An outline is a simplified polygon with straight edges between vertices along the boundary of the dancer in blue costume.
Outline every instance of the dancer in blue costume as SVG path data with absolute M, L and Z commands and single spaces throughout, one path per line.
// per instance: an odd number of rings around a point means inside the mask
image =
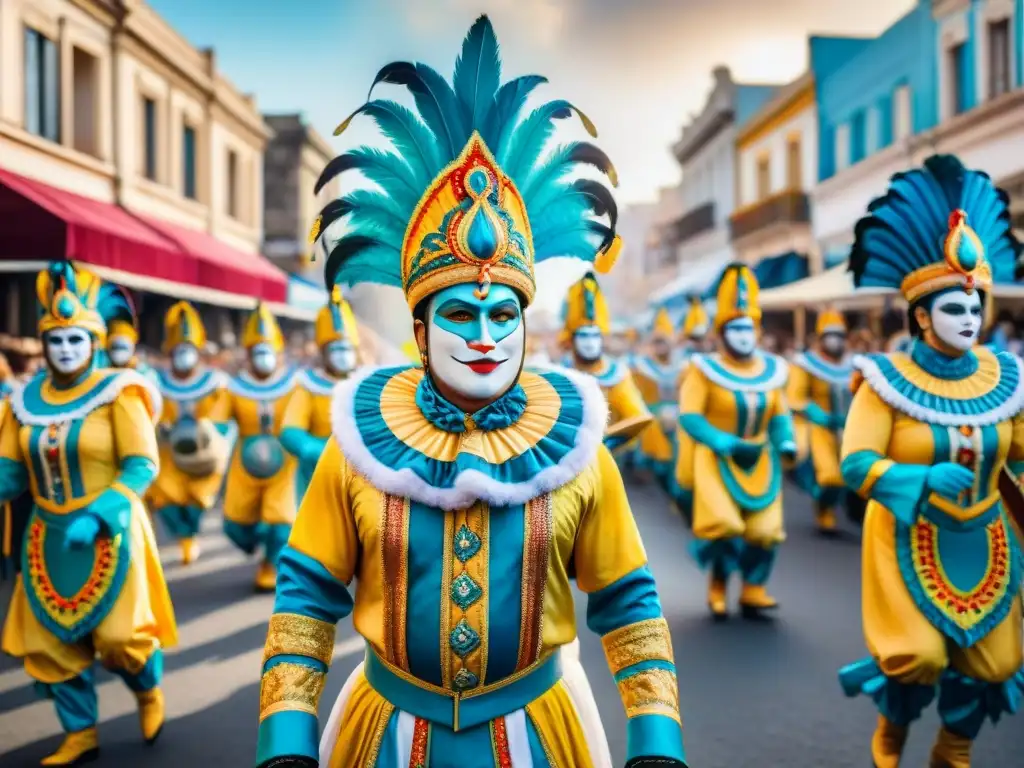
M 611 163 L 596 146 L 575 142 L 544 156 L 553 120 L 580 113 L 566 101 L 547 102 L 519 123 L 526 95 L 544 80 L 530 75 L 500 87 L 497 42 L 487 17 L 480 17 L 465 40 L 452 86 L 424 64 L 394 63 L 383 68 L 375 80 L 409 86 L 421 117 L 389 101 L 374 100 L 356 111 L 374 118 L 402 154 L 357 148 L 328 164 L 318 187 L 347 169 L 360 168 L 385 191 L 350 193 L 328 206 L 314 227 L 317 234 L 351 212 L 348 233 L 332 245 L 326 265 L 327 284 L 378 281 L 404 288 L 424 366 L 371 370 L 342 383 L 335 392 L 333 435 L 320 459 L 280 565 L 277 598 L 264 654 L 258 765 L 348 768 L 449 765 L 591 768 L 597 751 L 562 676 L 562 648 L 577 635 L 570 571 L 589 598 L 588 625 L 600 634 L 626 710 L 629 765 L 684 766 L 677 686 L 669 632 L 619 473 L 602 441 L 608 410 L 596 380 L 564 370 L 525 371 L 525 308 L 535 294 L 534 263 L 568 254 L 607 271 L 621 245 L 616 233 L 610 193 L 601 183 L 567 179 L 581 162 L 613 174 Z M 367 644 L 366 663 L 341 707 L 342 715 L 318 751 L 316 712 L 334 647 L 335 623 L 350 614 Z
M 1011 279 L 1020 246 L 1013 236 L 1006 196 L 984 173 L 966 170 L 955 156 L 933 156 L 920 168 L 894 176 L 887 194 L 871 204 L 869 215 L 858 223 L 849 265 L 858 286 L 898 288 L 909 305 L 910 352 L 870 355 L 853 360 L 860 378 L 842 441 L 842 472 L 848 486 L 869 501 L 863 532 L 862 617 L 870 657 L 841 670 L 840 679 L 846 694 L 872 697 L 880 712 L 870 751 L 876 768 L 898 767 L 910 726 L 937 695 L 942 726 L 930 757 L 932 768 L 969 768 L 972 744 L 986 720 L 997 722 L 1002 714 L 1016 712 L 1024 696 L 1022 667 L 1021 556 L 999 489 L 999 478 L 1008 465 L 1016 476 L 1024 456 L 1024 393 L 1021 360 L 977 345 L 990 306 L 992 282 Z

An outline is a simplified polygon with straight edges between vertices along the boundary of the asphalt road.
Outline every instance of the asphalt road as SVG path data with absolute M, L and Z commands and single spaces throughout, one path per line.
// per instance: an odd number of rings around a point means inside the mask
M 640 487 L 629 490 L 672 631 L 680 682 L 686 744 L 692 768 L 867 768 L 870 764 L 868 746 L 876 714 L 868 701 L 844 699 L 836 679 L 836 668 L 864 654 L 859 619 L 858 540 L 854 531 L 837 540 L 821 540 L 812 532 L 810 506 L 796 490 L 788 491 L 786 506 L 789 538 L 782 551 L 771 588 L 782 604 L 779 619 L 772 624 L 752 624 L 736 618 L 722 625 L 709 622 L 704 604 L 704 579 L 686 555 L 686 535 L 681 521 L 671 516 L 657 491 Z M 258 710 L 258 670 L 272 598 L 251 593 L 254 565 L 232 550 L 210 519 L 205 532 L 203 559 L 187 569 L 178 565 L 176 547 L 165 548 L 164 558 L 181 628 L 182 645 L 167 654 L 165 687 L 169 720 L 159 743 L 150 749 L 141 745 L 133 697 L 107 673 L 100 673 L 101 759 L 96 766 L 124 768 L 249 768 L 253 761 Z M 58 725 L 50 703 L 37 699 L 21 668 L 10 658 L 0 660 L 0 767 L 15 768 L 34 766 L 59 743 Z M 600 707 L 615 761 L 624 760 L 624 716 L 597 639 L 583 630 L 582 657 Z M 975 768 L 1009 768 L 1024 764 L 1024 720 L 985 728 L 975 750 Z M 363 646 L 349 625 L 339 627 L 337 652 L 324 698 L 324 717 L 343 682 L 360 658 Z M 927 765 L 927 753 L 939 723 L 931 712 L 913 730 L 904 762 L 910 768 Z M 2 585 L 0 599 L 5 606 L 11 589 Z M 464 757 L 452 765 L 470 768 Z

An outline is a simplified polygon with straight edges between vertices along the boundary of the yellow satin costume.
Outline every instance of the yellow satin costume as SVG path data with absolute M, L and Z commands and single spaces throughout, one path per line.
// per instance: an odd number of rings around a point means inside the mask
M 1017 477 L 1024 465 L 1024 367 L 1016 356 L 979 347 L 959 351 L 938 337 L 936 312 L 967 317 L 966 302 L 939 304 L 944 294 L 955 293 L 958 301 L 981 293 L 975 326 L 960 320 L 959 326 L 974 334 L 991 310 L 988 294 L 997 270 L 1012 269 L 1018 247 L 1006 214 L 1006 198 L 983 173 L 968 170 L 953 156 L 934 156 L 921 167 L 893 178 L 889 193 L 876 201 L 859 227 L 851 258 L 856 285 L 899 287 L 917 325 L 908 351 L 855 357 L 855 393 L 843 437 L 841 470 L 848 487 L 868 501 L 862 543 L 862 618 L 869 657 L 841 669 L 839 679 L 847 695 L 867 694 L 880 712 L 870 751 L 878 768 L 898 767 L 910 726 L 935 698 L 942 725 L 932 751 L 931 766 L 970 768 L 971 746 L 985 722 L 1016 711 L 1024 692 L 1021 586 L 1024 561 L 1001 495 L 999 479 L 1007 467 Z
M 651 356 L 637 357 L 632 366 L 632 374 L 646 406 L 655 417 L 653 422 L 642 432 L 637 448 L 637 464 L 651 468 L 660 479 L 667 477 L 673 469 L 675 452 L 674 439 L 678 424 L 678 397 L 682 376 L 683 365 L 673 357 L 670 350 L 667 358 L 661 359 Z M 666 309 L 662 308 L 655 317 L 652 339 L 660 339 L 670 345 L 676 333 Z

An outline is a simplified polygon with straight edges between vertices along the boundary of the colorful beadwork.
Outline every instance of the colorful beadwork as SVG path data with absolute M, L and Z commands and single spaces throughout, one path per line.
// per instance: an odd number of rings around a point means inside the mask
M 409 768 L 426 768 L 427 764 L 429 749 L 429 722 L 422 718 L 417 717 L 414 723 L 414 727 L 410 758 Z
M 512 762 L 507 733 L 506 725 L 504 717 L 500 717 L 492 721 L 492 741 L 495 761 L 497 768 L 511 768 Z

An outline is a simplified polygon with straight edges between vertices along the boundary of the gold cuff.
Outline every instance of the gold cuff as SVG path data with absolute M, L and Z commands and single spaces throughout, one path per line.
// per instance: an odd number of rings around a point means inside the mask
M 632 718 L 640 715 L 657 714 L 668 716 L 680 723 L 677 680 L 674 672 L 663 669 L 649 669 L 619 680 L 618 687 L 627 718 Z
M 263 662 L 279 655 L 296 655 L 309 657 L 327 665 L 332 661 L 336 628 L 332 624 L 298 614 L 286 613 L 278 613 L 271 617 L 263 658 Z
M 639 662 L 657 660 L 670 662 L 674 660 L 669 629 L 666 620 L 662 617 L 629 624 L 602 636 L 602 642 L 607 660 L 613 676 Z
M 264 674 L 261 683 L 260 706 L 260 722 L 278 711 L 302 711 L 316 716 L 320 697 L 326 680 L 326 674 L 306 665 L 287 662 L 283 662 L 274 666 Z

